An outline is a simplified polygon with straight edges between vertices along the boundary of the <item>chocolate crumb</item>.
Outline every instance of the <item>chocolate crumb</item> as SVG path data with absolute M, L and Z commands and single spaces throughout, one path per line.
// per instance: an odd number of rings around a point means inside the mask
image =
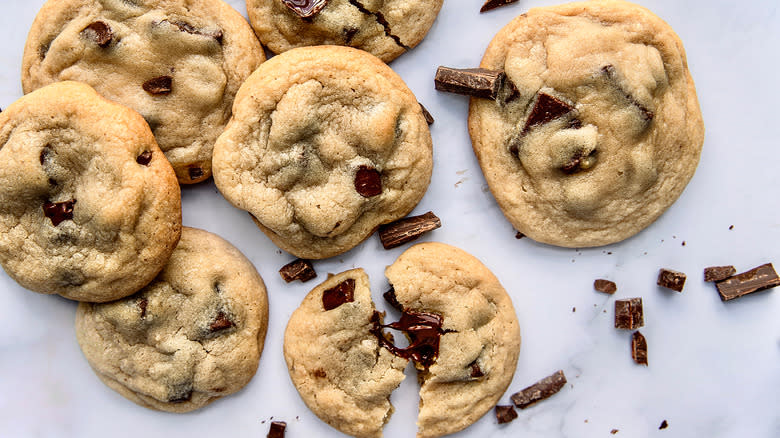
M 684 273 L 667 269 L 660 269 L 657 280 L 657 285 L 669 289 L 679 292 L 683 292 L 684 285 L 687 277 Z
M 617 287 L 616 283 L 605 279 L 596 279 L 594 282 L 594 289 L 597 291 L 609 294 L 613 294 L 617 291 Z
M 644 326 L 642 298 L 630 298 L 632 299 L 620 300 L 615 300 L 615 328 L 620 329 L 627 329 L 632 330 Z
M 716 287 L 721 297 L 722 301 L 729 301 L 753 293 L 776 287 L 780 284 L 780 279 L 770 262 L 743 273 L 738 274 L 716 283 Z
M 566 378 L 562 370 L 560 370 L 555 373 L 526 388 L 521 391 L 514 394 L 511 397 L 512 402 L 520 409 L 524 409 L 557 393 L 567 383 Z
M 515 236 L 515 238 L 519 240 L 520 239 L 524 238 L 525 236 L 524 234 L 518 231 Z
M 639 331 L 633 332 L 631 345 L 632 351 L 632 357 L 635 363 L 642 365 L 648 366 L 648 353 L 646 339 Z
M 736 270 L 734 266 L 728 265 L 730 266 L 720 266 L 708 267 L 704 269 L 704 282 L 716 282 L 724 280 L 736 274 Z
M 391 223 L 380 226 L 378 232 L 382 244 L 385 249 L 391 249 L 412 241 L 417 239 L 427 232 L 437 229 L 441 227 L 441 220 L 432 212 L 428 212 L 422 215 L 404 218 Z
M 505 424 L 510 422 L 516 419 L 518 415 L 516 411 L 512 405 L 497 405 L 495 408 L 496 417 L 499 424 Z
M 668 423 L 667 420 L 663 420 L 659 427 L 659 430 L 662 430 L 667 428 L 668 427 Z
M 272 421 L 270 427 L 268 435 L 267 433 L 267 438 L 285 438 L 286 425 L 287 426 L 286 422 L 278 421 Z
M 323 308 L 327 311 L 335 309 L 346 303 L 353 302 L 354 300 L 354 292 L 356 284 L 355 280 L 350 278 L 340 283 L 334 287 L 324 291 L 322 297 Z
M 380 172 L 374 168 L 362 164 L 358 169 L 355 176 L 354 185 L 357 192 L 359 194 L 363 197 L 368 198 L 382 194 L 382 184 Z
M 609 432 L 613 435 L 617 434 L 620 431 L 617 429 L 613 429 Z
M 486 1 L 479 11 L 482 13 L 513 3 L 517 2 L 519 0 L 486 0 Z
M 730 225 L 729 230 L 733 230 L 734 229 L 734 225 Z
M 316 277 L 317 275 L 312 264 L 309 260 L 305 260 L 299 258 L 287 264 L 280 269 L 279 272 L 283 280 L 288 283 L 297 280 L 302 282 L 306 282 Z

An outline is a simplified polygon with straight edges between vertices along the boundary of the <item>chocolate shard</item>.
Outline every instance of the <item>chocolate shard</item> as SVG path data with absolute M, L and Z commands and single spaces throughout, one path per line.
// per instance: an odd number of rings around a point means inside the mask
M 223 312 L 219 311 L 214 321 L 210 324 L 209 328 L 211 332 L 215 332 L 223 330 L 228 329 L 235 326 L 234 322 L 230 320 L 228 316 Z
M 346 303 L 353 302 L 354 300 L 354 292 L 356 284 L 354 279 L 347 279 L 334 287 L 324 291 L 322 297 L 323 308 L 327 311 L 337 308 Z
M 663 420 L 659 427 L 659 430 L 662 430 L 667 428 L 668 427 L 668 423 L 667 420 Z
M 559 392 L 567 382 L 566 377 L 561 369 L 553 374 L 526 388 L 521 391 L 514 394 L 511 397 L 512 402 L 520 409 L 524 409 Z
M 282 3 L 301 18 L 311 18 L 320 12 L 327 4 L 329 0 L 282 0 Z
M 736 274 L 736 270 L 734 266 L 722 266 L 708 267 L 704 269 L 704 282 L 716 282 L 724 280 Z
M 218 43 L 222 44 L 224 35 L 223 31 L 219 29 L 215 31 L 207 31 L 201 30 L 184 21 L 171 21 L 165 20 L 177 27 L 180 31 L 195 35 L 197 35 L 214 38 Z
M 106 23 L 102 21 L 97 21 L 92 23 L 82 30 L 82 35 L 95 42 L 99 47 L 104 48 L 108 47 L 112 41 L 113 35 L 111 27 Z
M 574 107 L 563 101 L 545 93 L 538 93 L 536 100 L 529 116 L 522 131 L 521 135 L 526 134 L 531 128 L 548 123 L 565 115 L 573 111 Z
M 356 191 L 363 197 L 368 198 L 380 195 L 382 192 L 382 181 L 380 172 L 374 168 L 365 165 L 361 165 L 356 172 L 354 183 Z
M 43 211 L 45 216 L 50 219 L 52 223 L 55 227 L 64 221 L 73 219 L 74 205 L 77 201 L 74 199 L 62 202 L 54 203 L 47 201 L 43 204 Z
M 140 316 L 143 320 L 145 317 L 147 313 L 148 301 L 146 298 L 141 298 L 137 303 L 138 306 L 140 310 Z
M 429 126 L 433 124 L 434 124 L 435 121 L 433 117 L 429 111 L 427 110 L 423 104 L 418 102 L 422 111 L 424 117 L 426 121 Z
M 155 96 L 171 94 L 172 90 L 172 77 L 168 76 L 160 76 L 150 79 L 143 83 L 142 88 L 148 93 Z
M 642 365 L 648 366 L 648 354 L 647 343 L 645 338 L 639 331 L 633 332 L 631 345 L 632 357 L 635 363 Z
M 466 69 L 457 69 L 441 66 L 437 70 L 434 82 L 436 90 L 472 96 L 487 99 L 496 100 L 501 89 L 506 79 L 506 74 L 502 71 L 492 70 L 480 68 Z
M 687 277 L 684 273 L 672 270 L 662 268 L 660 269 L 657 281 L 657 285 L 669 289 L 679 292 L 683 292 L 684 285 Z
M 484 12 L 517 2 L 519 0 L 486 0 L 486 1 L 480 10 L 480 13 L 484 13 Z
M 285 438 L 286 425 L 287 426 L 286 422 L 278 421 L 271 422 L 269 433 L 267 434 L 267 438 Z
M 391 223 L 380 226 L 378 232 L 382 244 L 385 249 L 391 249 L 412 241 L 417 239 L 426 233 L 441 227 L 441 220 L 432 212 L 428 212 L 422 215 L 404 218 Z
M 594 289 L 597 291 L 609 294 L 613 294 L 617 291 L 617 287 L 616 283 L 605 279 L 598 279 L 594 281 Z
M 771 263 L 767 263 L 751 270 L 731 277 L 722 281 L 716 282 L 716 287 L 721 297 L 722 301 L 729 301 L 756 292 L 776 287 L 780 284 L 780 278 L 777 274 Z
M 642 298 L 630 298 L 632 299 L 620 300 L 615 300 L 615 328 L 622 329 L 633 330 L 644 326 Z
M 279 272 L 283 280 L 288 283 L 297 280 L 302 282 L 306 282 L 316 277 L 317 275 L 312 264 L 309 260 L 297 259 L 282 267 Z
M 203 177 L 204 173 L 202 168 L 198 166 L 191 166 L 193 167 L 188 167 L 188 174 L 189 178 L 193 181 Z
M 516 419 L 518 415 L 516 411 L 512 405 L 497 405 L 495 408 L 496 417 L 499 424 L 505 424 L 510 422 Z
M 136 162 L 141 165 L 145 166 L 149 166 L 151 162 L 152 158 L 152 152 L 150 151 L 145 151 L 139 155 L 136 159 Z

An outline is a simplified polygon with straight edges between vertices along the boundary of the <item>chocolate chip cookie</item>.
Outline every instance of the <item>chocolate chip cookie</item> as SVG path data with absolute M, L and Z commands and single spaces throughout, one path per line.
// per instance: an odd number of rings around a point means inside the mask
M 389 62 L 419 44 L 432 26 L 442 6 L 442 0 L 246 0 L 247 8 L 250 21 L 261 41 L 272 51 L 278 54 L 297 47 L 328 44 L 350 46 L 370 52 L 384 61 Z
M 181 184 L 197 183 L 210 177 L 213 144 L 229 119 L 232 102 L 238 87 L 264 59 L 263 51 L 249 25 L 235 10 L 220 0 L 50 0 L 42 7 L 31 28 L 24 51 L 22 81 L 24 91 L 29 92 L 56 81 L 75 80 L 89 83 L 103 96 L 128 106 L 142 114 L 154 133 L 158 143 L 175 170 Z
M 651 224 L 677 199 L 696 170 L 704 137 L 704 127 L 694 85 L 680 39 L 664 21 L 644 8 L 619 0 L 597 0 L 535 9 L 516 18 L 497 34 L 485 53 L 481 68 L 506 72 L 505 91 L 495 100 L 472 98 L 469 119 L 469 129 L 476 154 L 492 192 L 506 217 L 520 232 L 540 242 L 567 247 L 599 246 L 626 239 Z
M 373 233 L 378 226 L 403 217 L 414 208 L 426 191 L 432 173 L 432 143 L 429 129 L 418 102 L 399 76 L 377 58 L 362 51 L 338 45 L 294 49 L 277 56 L 262 65 L 239 90 L 233 110 L 233 118 L 215 145 L 213 163 L 215 183 L 222 194 L 235 206 L 251 213 L 259 227 L 280 247 L 300 258 L 319 259 L 333 256 L 351 249 Z
M 378 437 L 393 410 L 388 398 L 403 378 L 402 371 L 408 360 L 415 364 L 421 386 L 417 436 L 423 438 L 443 436 L 466 428 L 493 408 L 512 380 L 517 362 L 520 345 L 520 330 L 511 299 L 493 274 L 474 257 L 459 249 L 440 243 L 426 243 L 412 246 L 385 270 L 392 288 L 383 296 L 400 314 L 398 321 L 384 325 L 382 314 L 375 310 L 370 297 L 368 279 L 362 270 L 353 270 L 332 277 L 311 292 L 291 317 L 285 335 L 285 357 L 292 380 L 307 405 L 324 421 L 345 433 L 360 437 Z M 408 347 L 397 347 L 388 329 L 400 331 L 409 339 Z
M 102 98 L 89 85 L 73 82 L 63 82 L 48 86 L 24 96 L 0 113 L 0 262 L 9 276 L 28 289 L 45 294 L 58 294 L 73 300 L 101 302 L 113 300 L 133 294 L 154 279 L 166 263 L 181 234 L 181 197 L 175 175 L 142 117 L 135 111 Z
M 232 245 L 215 235 L 201 230 L 184 227 L 181 239 L 168 264 L 155 281 L 136 294 L 121 300 L 102 304 L 80 303 L 76 318 L 76 334 L 85 357 L 100 379 L 111 388 L 130 400 L 144 407 L 171 412 L 188 412 L 204 406 L 219 398 L 237 392 L 250 381 L 257 369 L 267 329 L 268 307 L 264 283 L 252 264 Z

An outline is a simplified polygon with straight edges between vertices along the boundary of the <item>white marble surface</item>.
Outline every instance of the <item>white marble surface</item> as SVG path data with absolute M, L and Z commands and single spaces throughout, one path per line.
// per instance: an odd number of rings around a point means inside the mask
M 421 45 L 392 64 L 434 116 L 435 168 L 431 187 L 415 212 L 436 211 L 445 226 L 427 237 L 458 246 L 478 256 L 496 274 L 513 297 L 524 337 L 519 362 L 509 394 L 561 368 L 571 382 L 558 395 L 523 412 L 515 422 L 499 428 L 491 412 L 457 437 L 607 437 L 616 428 L 618 437 L 780 437 L 780 291 L 765 292 L 723 304 L 712 286 L 701 281 L 703 267 L 716 264 L 734 264 L 743 271 L 768 261 L 780 262 L 780 179 L 777 172 L 780 22 L 776 0 L 740 2 L 721 0 L 640 0 L 676 28 L 685 43 L 704 114 L 707 135 L 698 171 L 679 201 L 653 225 L 624 243 L 586 250 L 559 249 L 516 238 L 490 194 L 472 152 L 466 129 L 467 98 L 435 92 L 432 82 L 436 66 L 475 67 L 493 34 L 513 17 L 531 8 L 556 1 L 524 1 L 483 15 L 477 12 L 483 0 L 447 0 L 436 24 Z M 269 331 L 258 374 L 243 391 L 188 415 L 153 412 L 134 405 L 100 383 L 82 356 L 73 333 L 74 302 L 27 292 L 0 272 L 0 437 L 157 437 L 184 436 L 265 437 L 269 418 L 288 421 L 288 437 L 336 437 L 342 435 L 318 420 L 301 401 L 288 378 L 281 350 L 286 320 L 312 285 L 283 285 L 276 270 L 292 258 L 282 253 L 254 227 L 247 215 L 230 207 L 210 182 L 183 190 L 184 225 L 206 228 L 233 242 L 253 261 L 267 282 L 271 307 Z M 4 0 L 0 23 L 2 63 L 0 67 L 0 106 L 4 107 L 22 95 L 19 74 L 23 44 L 32 19 L 44 0 Z M 386 286 L 383 270 L 403 249 L 384 251 L 374 237 L 346 255 L 315 264 L 320 276 L 358 266 L 368 269 L 377 299 Z M 629 356 L 630 333 L 613 329 L 613 300 L 636 296 L 644 298 L 650 367 L 636 366 Z M 412 373 L 392 398 L 397 410 L 385 431 L 387 437 L 413 437 L 417 400 Z M 660 266 L 684 271 L 690 276 L 683 294 L 662 290 L 654 284 Z M 614 298 L 592 291 L 592 280 L 598 277 L 614 279 L 620 287 Z M 245 14 L 242 0 L 229 2 Z M 657 430 L 663 419 L 670 423 L 666 430 Z

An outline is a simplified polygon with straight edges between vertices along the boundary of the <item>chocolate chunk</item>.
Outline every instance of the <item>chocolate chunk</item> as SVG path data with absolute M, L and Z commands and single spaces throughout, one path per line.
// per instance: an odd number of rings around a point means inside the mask
M 224 34 L 222 30 L 210 31 L 204 31 L 197 28 L 188 23 L 181 21 L 167 21 L 176 26 L 180 31 L 185 32 L 190 34 L 204 36 L 214 38 L 218 43 L 222 44 L 223 40 Z
M 358 28 L 351 27 L 349 28 L 343 28 L 342 32 L 344 36 L 345 44 L 349 45 L 353 39 L 355 35 L 359 32 Z
M 172 90 L 172 77 L 168 76 L 160 76 L 148 80 L 142 85 L 143 89 L 148 93 L 155 96 L 171 94 Z
M 659 427 L 659 430 L 662 430 L 667 428 L 668 427 L 668 423 L 667 420 L 663 420 Z
M 139 155 L 136 160 L 138 164 L 146 166 L 149 166 L 151 162 L 152 156 L 152 152 L 150 151 L 145 151 Z
M 527 133 L 531 128 L 548 123 L 553 120 L 557 119 L 573 111 L 574 107 L 563 101 L 544 93 L 539 93 L 529 116 L 522 131 L 523 135 Z
M 367 8 L 358 0 L 349 0 L 349 3 L 358 9 L 362 13 L 371 16 L 383 27 L 385 35 L 390 38 L 400 47 L 405 50 L 410 50 L 410 47 L 404 45 L 399 36 L 393 34 L 390 24 L 380 11 L 372 11 Z
M 104 48 L 109 46 L 113 37 L 113 33 L 111 27 L 103 21 L 97 21 L 92 23 L 82 30 L 83 35 L 96 43 L 100 47 Z
M 269 433 L 267 434 L 267 438 L 284 438 L 285 434 L 286 426 L 287 426 L 286 422 L 278 421 L 271 422 Z
M 499 424 L 505 424 L 510 422 L 516 419 L 518 415 L 516 411 L 512 405 L 497 405 L 495 408 L 496 417 Z
M 648 353 L 646 339 L 639 331 L 633 332 L 631 345 L 632 353 L 632 357 L 635 363 L 647 366 L 648 364 Z
M 602 71 L 612 83 L 616 85 L 619 90 L 630 103 L 639 110 L 640 116 L 644 122 L 648 123 L 653 120 L 655 114 L 641 104 L 629 93 L 624 90 L 620 84 L 619 81 L 617 69 L 612 65 L 607 65 L 602 68 Z
M 514 394 L 511 397 L 512 402 L 520 409 L 524 409 L 557 393 L 567 382 L 566 377 L 561 369 L 555 373 L 526 388 L 521 391 Z
M 632 299 L 620 300 L 615 300 L 615 328 L 622 329 L 627 329 L 632 330 L 644 326 L 642 298 L 630 298 Z
M 395 293 L 394 288 L 390 287 L 392 288 L 383 294 L 384 299 L 394 308 L 402 313 L 404 310 L 404 308 L 397 299 Z
M 724 280 L 736 274 L 736 270 L 734 266 L 718 266 L 714 267 L 709 267 L 704 269 L 704 282 L 716 282 Z
M 687 277 L 684 273 L 667 269 L 660 269 L 657 281 L 657 285 L 669 289 L 679 292 L 682 292 Z
M 288 283 L 299 279 L 302 282 L 306 282 L 316 277 L 317 275 L 310 260 L 297 259 L 282 267 L 279 272 L 284 281 Z
M 374 326 L 371 331 L 377 338 L 381 345 L 397 356 L 412 360 L 426 369 L 434 364 L 439 352 L 440 336 L 446 332 L 442 330 L 443 319 L 440 315 L 428 312 L 417 312 L 406 309 L 398 322 L 385 325 L 381 325 L 379 313 L 375 312 L 372 318 Z M 387 327 L 405 332 L 410 341 L 407 348 L 398 348 L 383 335 L 382 327 Z
M 62 222 L 66 220 L 72 220 L 73 218 L 74 205 L 77 201 L 74 199 L 62 202 L 54 203 L 47 201 L 44 203 L 43 208 L 44 215 L 51 220 L 52 224 L 56 227 Z
M 192 180 L 196 180 L 200 178 L 204 175 L 203 169 L 202 168 L 197 166 L 192 166 L 194 167 L 188 167 L 188 175 L 191 181 Z
M 418 102 L 422 111 L 424 117 L 426 121 L 429 126 L 433 124 L 434 124 L 435 121 L 433 117 L 430 113 L 423 105 L 423 104 Z
M 487 99 L 496 100 L 501 89 L 506 79 L 506 74 L 502 71 L 491 70 L 479 68 L 467 69 L 457 69 L 441 66 L 437 70 L 435 78 L 435 89 L 441 91 L 473 96 Z
M 363 197 L 368 198 L 380 195 L 382 192 L 382 186 L 381 175 L 379 171 L 368 166 L 363 165 L 358 168 L 356 173 L 354 183 L 356 191 Z
M 430 211 L 422 215 L 404 218 L 391 223 L 380 226 L 378 231 L 380 239 L 385 249 L 391 249 L 412 241 L 422 236 L 423 234 L 441 227 L 441 222 L 439 218 Z
M 167 401 L 170 403 L 181 403 L 189 401 L 191 398 L 193 390 L 192 382 L 187 382 L 183 383 L 175 384 L 169 388 L 169 392 Z
M 716 287 L 721 297 L 722 301 L 729 301 L 756 292 L 776 287 L 780 284 L 780 280 L 771 263 L 767 263 L 751 270 L 731 277 L 722 281 L 716 282 Z
M 137 303 L 138 306 L 141 312 L 140 315 L 141 318 L 145 318 L 147 312 L 148 300 L 145 298 L 141 298 Z
M 594 281 L 594 289 L 597 291 L 609 294 L 614 294 L 617 290 L 617 286 L 614 282 L 604 279 L 598 279 Z
M 354 301 L 354 292 L 356 284 L 354 279 L 347 279 L 336 286 L 332 288 L 328 289 L 323 292 L 322 299 L 324 309 L 327 311 L 337 308 L 342 305 Z
M 484 377 L 484 373 L 481 369 L 476 361 L 469 365 L 471 369 L 470 373 L 470 377 L 477 379 L 476 378 Z
M 320 12 L 327 4 L 329 0 L 282 0 L 282 3 L 301 18 L 309 18 L 314 16 Z
M 490 10 L 513 3 L 517 2 L 519 0 L 486 0 L 486 1 L 480 10 L 480 14 Z
M 215 319 L 209 326 L 210 332 L 215 332 L 223 330 L 228 329 L 235 326 L 234 322 L 230 320 L 228 316 L 223 312 L 219 311 Z

